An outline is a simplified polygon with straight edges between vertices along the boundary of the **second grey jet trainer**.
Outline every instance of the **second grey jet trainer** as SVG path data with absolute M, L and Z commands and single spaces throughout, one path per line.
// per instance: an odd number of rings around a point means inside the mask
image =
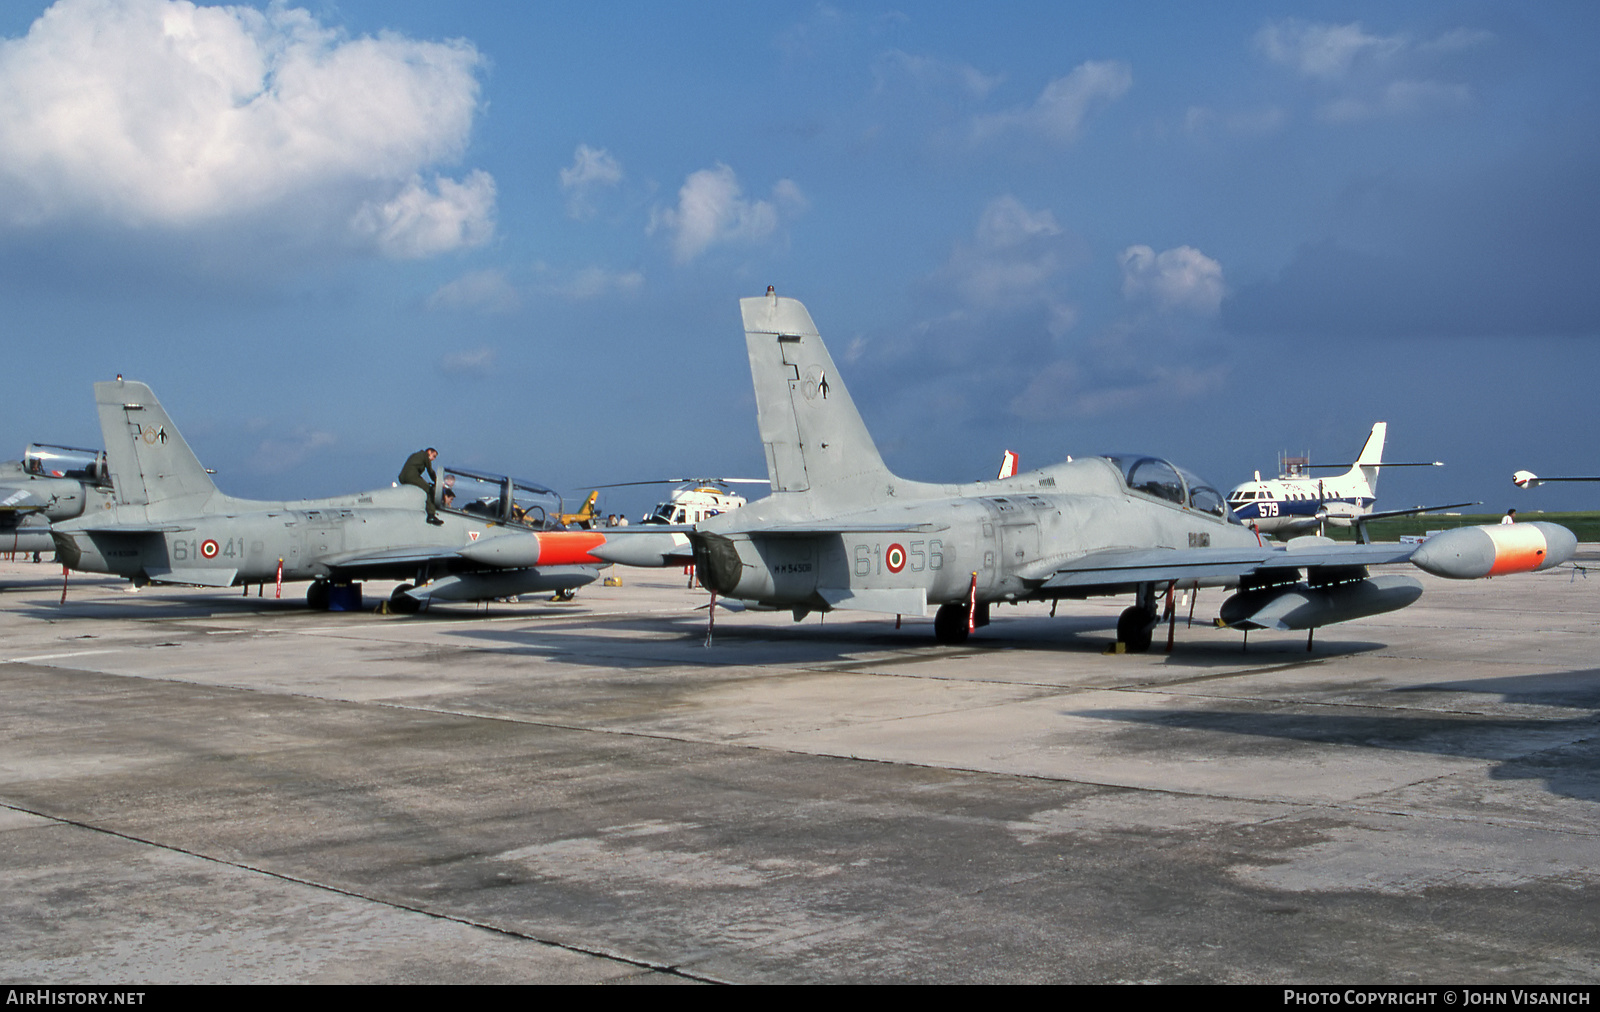
M 734 512 L 704 521 L 689 535 L 701 581 L 716 593 L 761 607 L 793 609 L 797 618 L 812 610 L 851 609 L 919 616 L 935 608 L 935 636 L 953 644 L 987 621 L 991 603 L 1132 593 L 1136 602 L 1119 617 L 1118 638 L 1132 651 L 1148 650 L 1161 597 L 1173 589 L 1227 585 L 1240 591 L 1222 605 L 1222 623 L 1237 628 L 1304 629 L 1395 610 L 1416 601 L 1422 585 L 1406 575 L 1370 577 L 1367 566 L 1407 562 L 1416 546 L 1345 544 L 1310 536 L 1274 548 L 1237 523 L 1214 487 L 1159 457 L 1136 454 L 1084 457 L 997 480 L 960 485 L 905 481 L 886 468 L 807 310 L 799 301 L 770 295 L 740 301 L 759 422 L 773 493 Z M 1576 538 L 1557 524 L 1457 529 L 1434 538 L 1415 562 L 1435 575 L 1461 577 L 1545 569 L 1571 558 Z M 598 547 L 594 554 L 645 553 L 647 543 Z M 1456 558 L 1455 544 L 1469 538 L 1470 566 Z M 1485 550 L 1495 557 L 1487 567 L 1476 566 Z

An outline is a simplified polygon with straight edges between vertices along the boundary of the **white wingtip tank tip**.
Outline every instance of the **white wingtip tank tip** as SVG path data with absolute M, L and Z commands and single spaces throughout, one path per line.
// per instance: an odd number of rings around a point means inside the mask
M 1432 536 L 1418 548 L 1411 560 L 1418 568 L 1437 576 L 1453 579 L 1471 579 L 1545 570 L 1569 561 L 1576 551 L 1576 536 L 1565 527 L 1547 521 L 1457 528 Z

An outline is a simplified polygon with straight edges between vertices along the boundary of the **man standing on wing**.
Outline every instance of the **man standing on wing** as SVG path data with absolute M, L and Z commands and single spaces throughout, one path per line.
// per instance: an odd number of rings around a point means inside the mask
M 430 447 L 409 456 L 398 476 L 398 482 L 403 485 L 412 485 L 423 489 L 425 493 L 425 505 L 428 523 L 441 526 L 443 522 L 436 514 L 436 506 L 434 500 L 434 485 L 437 479 L 432 463 L 438 456 L 436 449 Z M 423 478 L 425 472 L 428 478 Z

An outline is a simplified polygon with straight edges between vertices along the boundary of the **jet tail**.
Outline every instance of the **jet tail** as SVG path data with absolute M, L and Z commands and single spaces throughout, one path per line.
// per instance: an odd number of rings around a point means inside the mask
M 119 504 L 151 506 L 183 499 L 205 499 L 218 490 L 147 384 L 120 380 L 95 384 L 95 396 L 116 500 Z
M 1015 451 L 1005 450 L 1002 455 L 1002 460 L 998 474 L 997 480 L 1003 480 L 1015 476 L 1018 472 L 1019 456 Z
M 758 423 L 773 493 L 809 493 L 839 507 L 871 501 L 873 493 L 882 494 L 884 483 L 896 481 L 884 464 L 806 308 L 797 300 L 778 297 L 769 291 L 767 296 L 740 300 L 757 407 Z
M 1386 435 L 1387 423 L 1380 421 L 1374 424 L 1366 442 L 1352 467 L 1345 477 L 1353 480 L 1358 479 L 1364 480 L 1370 493 L 1375 495 L 1380 465 L 1381 465 Z

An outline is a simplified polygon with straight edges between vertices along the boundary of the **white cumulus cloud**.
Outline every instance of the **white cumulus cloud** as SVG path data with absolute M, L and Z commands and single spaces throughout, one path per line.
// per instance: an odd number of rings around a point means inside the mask
M 440 361 L 438 365 L 439 370 L 447 375 L 468 377 L 485 378 L 493 375 L 497 358 L 497 351 L 488 345 L 446 354 Z
M 435 177 L 431 185 L 414 176 L 397 195 L 386 201 L 365 203 L 350 220 L 356 234 L 369 236 L 384 255 L 402 259 L 422 258 L 460 248 L 480 245 L 492 235 L 495 186 L 492 177 L 482 170 L 473 170 L 462 183 L 443 177 Z
M 1029 107 L 978 117 L 974 124 L 975 136 L 983 139 L 1011 130 L 1036 133 L 1056 142 L 1069 142 L 1076 139 L 1084 121 L 1091 112 L 1122 96 L 1132 87 L 1132 74 L 1129 65 L 1116 61 L 1086 61 L 1064 76 L 1050 81 L 1036 101 Z
M 354 39 L 323 25 L 308 11 L 275 3 L 266 8 L 200 6 L 180 0 L 61 0 L 38 17 L 26 35 L 0 43 L 0 224 L 27 225 L 62 219 L 96 221 L 134 228 L 182 228 L 262 215 L 322 230 L 329 221 L 354 226 L 354 237 L 392 256 L 424 256 L 484 241 L 492 232 L 494 181 L 478 171 L 459 181 L 437 175 L 436 167 L 461 158 L 478 107 L 480 55 L 470 43 L 417 41 L 392 33 Z
M 1405 47 L 1406 41 L 1402 36 L 1378 36 L 1366 32 L 1359 22 L 1344 25 L 1314 24 L 1290 19 L 1267 24 L 1256 35 L 1256 45 L 1269 60 L 1291 68 L 1303 76 L 1331 80 L 1345 77 L 1358 60 L 1384 57 L 1397 53 Z
M 592 299 L 608 294 L 630 294 L 639 290 L 645 280 L 643 274 L 637 271 L 612 271 L 596 266 L 589 266 L 550 282 L 544 289 L 552 294 L 580 301 Z
M 1014 307 L 1021 304 L 1041 304 L 1052 307 L 1053 328 L 1069 329 L 1076 317 L 1076 311 L 1061 302 L 1059 288 L 1070 242 L 1063 238 L 1065 233 L 1049 209 L 1031 210 L 1012 195 L 1004 195 L 991 200 L 982 211 L 970 242 L 957 242 L 938 276 L 939 285 L 960 295 L 969 307 Z
M 873 61 L 874 91 L 881 93 L 891 89 L 898 80 L 907 80 L 924 89 L 952 88 L 970 98 L 982 99 L 1001 82 L 998 76 L 986 75 L 971 65 L 907 53 L 899 50 L 890 50 Z
M 1256 49 L 1270 61 L 1293 71 L 1327 96 L 1316 112 L 1321 119 L 1335 123 L 1351 123 L 1382 117 L 1416 116 L 1447 112 L 1468 106 L 1472 100 L 1472 90 L 1466 84 L 1438 79 L 1449 66 L 1492 44 L 1496 36 L 1486 31 L 1457 27 L 1429 40 L 1402 33 L 1385 35 L 1370 33 L 1358 22 L 1346 24 L 1309 23 L 1292 18 L 1268 23 L 1255 36 Z
M 320 450 L 338 444 L 334 435 L 325 431 L 309 429 L 302 426 L 281 434 L 267 436 L 260 441 L 249 459 L 248 470 L 257 474 L 279 474 L 294 468 Z
M 1135 245 L 1127 248 L 1119 257 L 1123 273 L 1122 294 L 1128 301 L 1148 303 L 1163 312 L 1183 312 L 1206 317 L 1217 315 L 1225 289 L 1222 267 L 1219 262 L 1190 246 L 1181 246 L 1158 253 L 1147 245 Z
M 1445 112 L 1466 107 L 1471 103 L 1471 90 L 1465 84 L 1450 84 L 1432 81 L 1397 80 L 1360 97 L 1342 97 L 1327 102 L 1319 112 L 1321 118 L 1334 123 L 1350 123 L 1381 117 L 1395 117 Z
M 443 285 L 432 293 L 425 302 L 429 310 L 454 310 L 493 314 L 511 313 L 520 307 L 521 299 L 516 289 L 500 270 L 483 270 L 472 272 Z
M 677 208 L 656 209 L 652 214 L 648 229 L 650 235 L 659 230 L 670 233 L 675 257 L 681 264 L 690 261 L 714 245 L 758 241 L 774 234 L 785 216 L 790 216 L 804 208 L 805 200 L 798 187 L 789 179 L 781 180 L 774 186 L 770 200 L 752 200 L 746 198 L 734 172 L 729 166 L 719 163 L 715 167 L 691 173 L 680 189 Z
M 587 144 L 579 144 L 575 151 L 572 165 L 561 170 L 559 176 L 562 189 L 568 193 L 567 209 L 569 216 L 578 219 L 591 217 L 595 212 L 592 193 L 600 187 L 614 187 L 621 183 L 623 176 L 622 164 L 605 149 L 590 148 Z
M 1032 213 L 1014 196 L 1006 195 L 992 201 L 985 207 L 976 230 L 976 239 L 981 246 L 994 250 L 1011 248 L 1035 238 L 1061 235 L 1061 229 L 1051 211 L 1047 209 Z

